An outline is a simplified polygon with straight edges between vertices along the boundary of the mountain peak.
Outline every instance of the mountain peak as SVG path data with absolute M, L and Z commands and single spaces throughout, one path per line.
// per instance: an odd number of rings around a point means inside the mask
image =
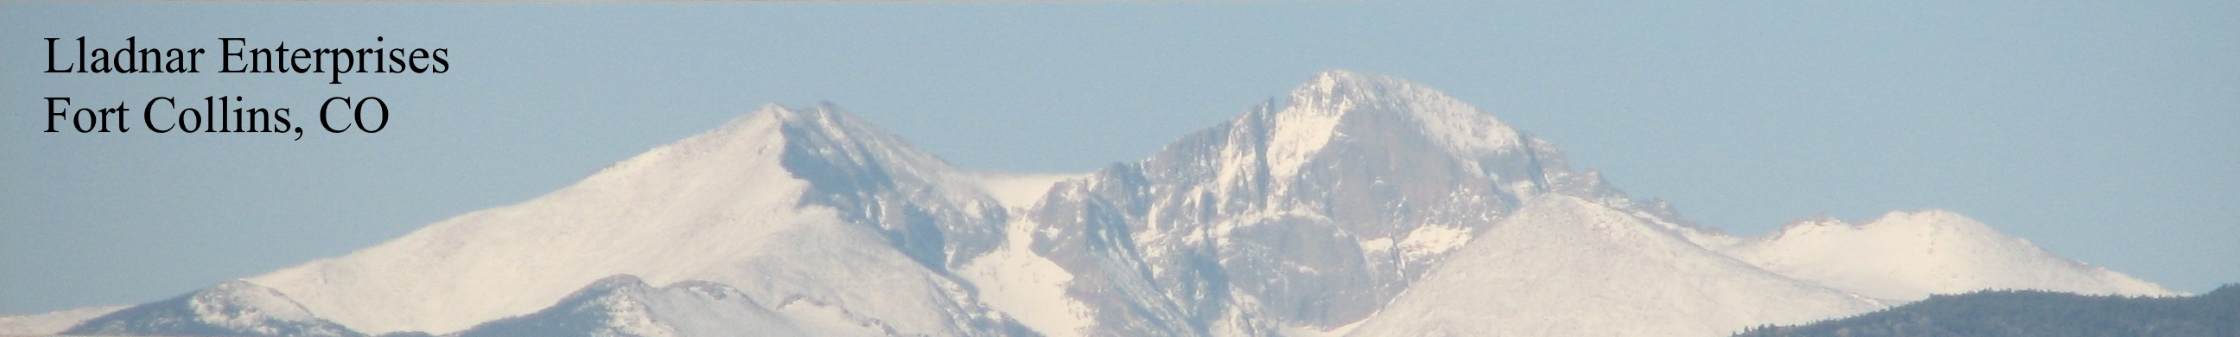
M 1288 176 L 1328 145 L 1353 139 L 1401 135 L 1419 135 L 1451 153 L 1464 158 L 1473 158 L 1526 144 L 1518 132 L 1496 118 L 1437 90 L 1395 77 L 1344 70 L 1330 70 L 1318 74 L 1292 91 L 1286 101 L 1248 113 L 1239 118 L 1265 124 L 1267 134 L 1267 152 L 1271 170 L 1277 176 Z
M 1378 113 L 1410 113 L 1421 108 L 1440 106 L 1456 108 L 1483 115 L 1459 101 L 1427 86 L 1396 77 L 1345 70 L 1329 70 L 1317 74 L 1293 89 L 1289 94 L 1290 106 L 1304 108 L 1295 110 L 1285 109 L 1286 113 L 1308 113 L 1320 115 L 1338 115 L 1361 112 Z
M 1794 219 L 1783 225 L 1769 236 L 1770 239 L 1777 239 L 1790 236 L 1808 235 L 1820 231 L 1855 229 L 1857 225 L 1826 214 L 1815 214 L 1815 215 Z
M 795 125 L 802 125 L 808 123 L 816 123 L 833 120 L 838 115 L 847 115 L 837 105 L 829 102 L 819 102 L 804 108 L 794 108 L 771 101 L 760 106 L 748 113 L 734 118 L 718 128 L 706 133 L 715 133 L 765 121 L 775 121 Z
M 1946 294 L 1993 288 L 2038 289 L 2094 294 L 2167 295 L 2175 293 L 2154 284 L 2050 253 L 2024 239 L 2008 236 L 1966 216 L 1946 210 L 1930 209 L 1910 212 L 1892 212 L 1869 222 L 1852 224 L 1830 218 L 1809 219 L 1785 226 L 1780 232 L 1729 248 L 1729 254 L 1770 271 L 1877 298 L 1911 302 L 1935 294 Z
M 1345 96 L 1378 97 L 1377 93 L 1416 89 L 1421 86 L 1400 78 L 1341 69 L 1334 69 L 1318 73 L 1295 89 L 1292 94 L 1295 97 L 1338 97 Z
M 650 181 L 684 181 L 662 171 L 678 168 L 712 169 L 717 172 L 763 171 L 758 166 L 778 165 L 798 178 L 815 182 L 853 181 L 853 177 L 827 177 L 834 174 L 872 174 L 863 171 L 888 171 L 877 174 L 903 174 L 920 181 L 925 176 L 956 171 L 949 163 L 922 150 L 884 129 L 857 117 L 828 102 L 821 102 L 806 108 L 790 108 L 776 103 L 766 104 L 747 114 L 730 120 L 722 126 L 646 152 L 608 167 L 588 181 L 621 180 L 630 183 L 646 183 Z
M 1940 229 L 1967 232 L 1997 232 L 1981 222 L 1952 211 L 1940 209 L 1924 209 L 1916 211 L 1892 211 L 1878 218 L 1859 225 L 1863 227 L 1872 226 L 1899 226 L 1926 229 Z
M 244 280 L 232 280 L 168 300 L 140 305 L 90 319 L 62 333 L 66 334 L 115 335 L 159 334 L 164 335 L 301 336 L 362 337 L 359 333 L 314 315 L 303 306 L 277 290 Z

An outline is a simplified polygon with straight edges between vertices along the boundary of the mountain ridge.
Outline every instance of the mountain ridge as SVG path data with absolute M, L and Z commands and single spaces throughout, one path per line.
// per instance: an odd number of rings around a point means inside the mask
M 521 203 L 461 214 L 379 245 L 237 281 L 277 293 L 306 312 L 283 322 L 374 334 L 419 332 L 476 337 L 519 335 L 730 336 L 743 330 L 782 335 L 1079 336 L 1268 336 L 1425 334 L 1712 335 L 1752 326 L 1850 314 L 1900 302 L 1858 295 L 1881 290 L 1819 276 L 1880 271 L 1855 259 L 1814 259 L 1813 250 L 1784 248 L 1814 235 L 1735 236 L 1686 220 L 1668 202 L 1630 197 L 1590 169 L 1574 169 L 1556 146 L 1426 86 L 1387 76 L 1339 70 L 1317 74 L 1282 98 L 1268 100 L 1223 123 L 1185 135 L 1150 157 L 1077 174 L 1022 175 L 961 169 L 827 102 L 796 109 L 771 103 L 713 129 L 612 164 L 577 183 Z M 1962 217 L 1929 223 L 1962 227 L 1989 252 L 2033 259 L 1989 261 L 1928 276 L 1982 278 L 1983 282 L 1903 290 L 1935 292 L 1987 287 L 2083 289 L 2108 285 L 2117 293 L 2169 292 L 2111 271 L 2075 280 L 2056 277 L 2075 264 Z M 1564 318 L 1587 303 L 1655 314 L 1632 320 Z M 1537 305 L 1515 301 L 1525 289 L 1577 303 Z M 1472 319 L 1496 312 L 1509 321 Z
M 571 186 L 523 203 L 449 218 L 395 241 L 341 257 L 292 268 L 251 279 L 293 292 L 344 296 L 349 298 L 297 296 L 342 323 L 367 331 L 455 331 L 486 320 L 534 311 L 593 281 L 617 274 L 632 274 L 658 284 L 700 278 L 751 288 L 753 283 L 794 284 L 821 293 L 823 301 L 919 311 L 921 328 L 937 330 L 935 322 L 972 310 L 946 299 L 939 270 L 950 262 L 933 240 L 965 236 L 969 229 L 946 235 L 922 235 L 1001 214 L 993 201 L 968 199 L 933 212 L 913 204 L 975 197 L 948 185 L 932 186 L 920 174 L 941 174 L 953 169 L 893 137 L 827 105 L 797 110 L 771 105 L 711 131 L 636 156 Z M 882 277 L 891 286 L 913 294 L 912 304 L 881 302 L 822 285 L 842 279 L 881 280 L 873 275 L 842 276 L 845 270 L 816 270 L 769 261 L 784 254 L 833 250 L 833 256 L 852 256 L 914 276 Z M 400 302 L 389 298 L 447 299 L 469 293 L 496 291 L 519 293 L 526 290 L 535 296 L 509 296 L 494 302 Z M 332 276 L 350 277 L 359 270 L 454 276 L 419 279 L 357 277 L 352 285 L 335 285 Z M 384 313 L 391 310 L 462 313 L 408 322 Z M 772 301 L 789 295 L 775 290 L 765 294 Z M 629 207 L 577 207 L 573 205 L 636 205 Z M 900 249 L 858 249 L 892 244 Z M 836 243 L 828 246 L 802 246 L 806 242 Z M 765 274 L 791 275 L 790 279 L 772 279 Z M 389 295 L 370 294 L 399 287 Z M 894 268 L 905 262 L 920 267 Z

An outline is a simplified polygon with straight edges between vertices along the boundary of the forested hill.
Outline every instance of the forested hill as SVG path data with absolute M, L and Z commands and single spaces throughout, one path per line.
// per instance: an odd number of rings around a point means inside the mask
M 2077 336 L 2240 336 L 2240 284 L 2228 284 L 2209 293 L 2190 297 L 2151 298 L 2147 297 L 2095 296 L 2043 291 L 1983 291 L 1959 295 L 1938 295 L 1921 301 L 1853 317 L 1798 326 L 1761 327 L 1748 330 L 1737 335 L 1751 337 L 1796 336 L 1855 337 L 1888 336 L 1936 337 L 1945 336 L 1988 337 L 2019 336 L 2044 337 Z

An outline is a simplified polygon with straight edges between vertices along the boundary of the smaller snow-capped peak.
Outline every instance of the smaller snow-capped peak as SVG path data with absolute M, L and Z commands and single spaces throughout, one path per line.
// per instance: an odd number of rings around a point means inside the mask
M 41 313 L 0 317 L 0 335 L 51 335 L 72 327 L 87 320 L 128 308 L 128 306 L 91 306 Z
M 837 153 L 847 156 L 849 163 L 883 168 L 890 174 L 907 175 L 915 179 L 930 179 L 934 175 L 956 171 L 950 163 L 918 148 L 905 140 L 885 129 L 842 110 L 833 104 L 820 102 L 812 107 L 804 109 L 788 109 L 773 104 L 764 108 L 785 122 L 786 128 L 782 130 L 789 141 L 812 147 L 804 152 L 815 152 L 820 155 Z
M 716 129 L 703 132 L 669 144 L 657 147 L 606 167 L 588 177 L 574 188 L 589 186 L 643 184 L 650 180 L 647 176 L 664 176 L 677 173 L 668 171 L 685 166 L 707 168 L 711 171 L 745 171 L 757 166 L 775 166 L 776 158 L 786 144 L 782 130 L 786 116 L 792 113 L 785 107 L 770 103 L 749 114 L 732 119 Z
M 1269 135 L 1267 152 L 1271 173 L 1279 177 L 1290 176 L 1334 139 L 1350 136 L 1346 132 L 1421 132 L 1457 156 L 1474 157 L 1499 149 L 1518 146 L 1520 140 L 1516 131 L 1492 116 L 1432 88 L 1394 77 L 1343 70 L 1330 70 L 1319 74 L 1290 93 L 1287 104 L 1268 116 Z M 1353 128 L 1343 127 L 1349 123 L 1385 124 L 1372 118 L 1348 118 L 1356 114 L 1394 114 L 1404 117 L 1414 125 L 1363 125 Z M 1413 127 L 1421 130 L 1391 130 L 1396 127 Z
M 2164 296 L 2176 294 L 2166 288 L 2100 267 L 2060 257 L 2036 246 L 2027 240 L 2007 236 L 1978 221 L 1950 211 L 1932 209 L 1913 212 L 1893 212 L 1859 225 L 1821 215 L 1790 223 L 1774 234 L 1743 242 L 1725 249 L 1730 255 L 1778 273 L 1877 298 L 1912 302 L 1934 294 L 1948 294 L 1987 289 L 2034 289 L 2093 294 Z
M 606 336 L 667 337 L 678 336 L 810 335 L 797 331 L 781 317 L 736 288 L 710 282 L 686 281 L 658 288 L 649 285 L 634 275 L 623 274 L 601 279 L 562 299 L 555 305 L 535 313 L 487 322 L 457 334 L 458 337 Z
M 794 109 L 773 103 L 764 105 L 753 112 L 733 119 L 722 126 L 649 151 L 613 165 L 592 176 L 587 181 L 626 179 L 647 167 L 676 166 L 745 170 L 741 165 L 759 165 L 778 164 L 778 160 L 799 160 L 808 158 L 783 158 L 782 155 L 808 156 L 839 162 L 832 165 L 861 164 L 874 161 L 904 169 L 893 172 L 954 171 L 946 161 L 920 150 L 882 128 L 843 112 L 831 103 L 820 103 L 807 108 Z
M 144 304 L 91 319 L 62 333 L 67 334 L 88 334 L 97 335 L 136 334 L 262 336 L 334 336 L 353 337 L 361 334 L 314 315 L 300 304 L 276 290 L 243 280 L 233 280 L 168 300 Z
M 1819 232 L 1848 230 L 1855 229 L 1856 225 L 1829 215 L 1821 214 L 1796 219 L 1789 222 L 1773 233 L 1772 239 L 1796 235 L 1813 235 Z
M 223 283 L 201 292 L 190 298 L 189 305 L 199 317 L 224 318 L 229 325 L 245 326 L 255 324 L 257 320 L 272 319 L 295 321 L 313 320 L 318 318 L 295 301 L 289 299 L 276 290 L 241 280 L 234 280 Z

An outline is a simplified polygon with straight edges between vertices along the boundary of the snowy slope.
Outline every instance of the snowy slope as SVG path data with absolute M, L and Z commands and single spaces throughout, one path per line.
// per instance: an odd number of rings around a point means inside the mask
M 771 105 L 715 130 L 655 149 L 610 167 L 580 183 L 521 204 L 474 212 L 439 222 L 382 245 L 253 278 L 293 295 L 305 306 L 350 327 L 369 332 L 414 331 L 448 333 L 490 320 L 535 312 L 594 281 L 616 274 L 636 275 L 656 285 L 700 279 L 735 286 L 762 303 L 779 303 L 798 296 L 883 320 L 902 332 L 941 335 L 967 334 L 968 322 L 991 320 L 989 311 L 961 299 L 966 291 L 936 269 L 945 268 L 945 250 L 971 249 L 970 245 L 945 245 L 940 240 L 972 239 L 972 231 L 993 232 L 994 224 L 982 229 L 963 228 L 1001 216 L 1002 211 L 970 182 L 941 182 L 951 168 L 888 134 L 825 106 L 800 111 Z
M 1914 212 L 1892 212 L 1868 223 L 1856 225 L 1824 217 L 1795 222 L 1763 238 L 1756 238 L 1722 249 L 1730 254 L 1758 266 L 1796 278 L 1883 299 L 1915 302 L 1932 294 L 1954 294 L 1987 289 L 2032 289 L 2091 294 L 2170 296 L 2176 292 L 2101 267 L 2063 258 L 2018 238 L 2006 236 L 1977 221 L 1949 211 L 1929 210 Z
M 1624 212 L 1578 198 L 1558 195 L 1532 200 L 1523 210 L 1497 224 L 1348 336 L 1723 336 L 1750 326 L 1772 323 L 1796 323 L 1863 312 L 1883 306 L 1874 300 L 1811 285 L 1765 271 L 1699 247 L 1679 235 Z
M 1089 324 L 1090 309 L 1066 294 L 1066 288 L 1074 276 L 1053 261 L 1033 251 L 1031 247 L 1037 226 L 1027 217 L 1012 217 L 1004 226 L 1004 243 L 996 249 L 969 262 L 957 270 L 958 275 L 977 287 L 980 299 L 993 308 L 1005 313 L 1026 327 L 1045 336 L 1059 337 L 1080 335 Z M 1060 182 L 1088 176 L 1079 174 L 1014 174 L 980 173 L 979 183 L 983 191 L 994 197 L 1012 212 L 1023 213 L 1032 208 Z
M 1007 226 L 1005 244 L 995 251 L 972 261 L 959 270 L 959 274 L 980 290 L 980 299 L 992 307 L 1009 315 L 1025 326 L 1047 337 L 1080 336 L 1090 324 L 1091 309 L 1066 293 L 1074 275 L 1051 260 L 1035 252 L 1031 247 L 1036 226 L 1022 219 Z
M 90 319 L 124 309 L 129 306 L 90 306 L 43 313 L 13 316 L 0 316 L 0 335 L 45 335 L 57 333 Z

